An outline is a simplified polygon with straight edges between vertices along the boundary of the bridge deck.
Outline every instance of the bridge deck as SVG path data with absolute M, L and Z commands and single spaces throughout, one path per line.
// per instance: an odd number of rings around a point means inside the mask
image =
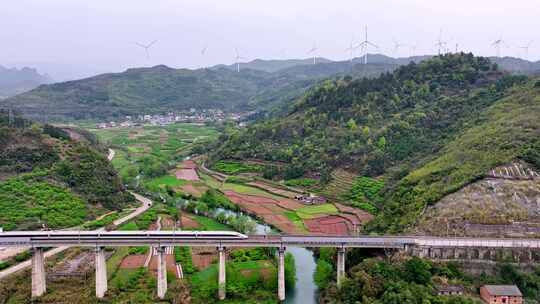
M 456 238 L 405 236 L 329 236 L 319 235 L 315 236 L 297 235 L 253 235 L 247 236 L 236 232 L 208 231 L 130 231 L 123 232 L 116 231 L 22 231 L 18 232 L 6 232 L 0 233 L 0 247 L 18 247 L 22 246 L 39 247 L 77 246 L 85 247 L 118 246 L 139 246 L 143 245 L 156 246 L 189 246 L 260 247 L 334 247 L 393 248 L 404 248 L 408 246 L 417 246 L 441 248 L 456 247 L 512 248 L 540 248 L 540 239 L 507 239 L 485 238 Z

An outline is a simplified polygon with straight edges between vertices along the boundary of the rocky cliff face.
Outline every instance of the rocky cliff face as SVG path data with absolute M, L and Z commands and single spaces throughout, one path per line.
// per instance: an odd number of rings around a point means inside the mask
M 416 233 L 421 234 L 471 236 L 509 236 L 517 237 L 536 236 L 540 235 L 540 175 L 528 165 L 520 163 L 514 163 L 495 168 L 489 171 L 484 178 L 469 185 L 452 194 L 446 196 L 436 204 L 425 211 L 416 228 Z

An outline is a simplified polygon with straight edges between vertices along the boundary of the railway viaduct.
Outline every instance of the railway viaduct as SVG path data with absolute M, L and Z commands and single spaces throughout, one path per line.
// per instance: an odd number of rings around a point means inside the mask
M 96 298 L 103 298 L 107 290 L 107 281 L 106 264 L 104 247 L 133 246 L 151 246 L 156 248 L 158 253 L 157 294 L 159 298 L 163 298 L 167 290 L 166 272 L 164 250 L 166 246 L 188 246 L 217 247 L 219 255 L 218 298 L 225 299 L 226 266 L 225 248 L 238 247 L 273 247 L 278 249 L 278 300 L 285 300 L 285 281 L 284 258 L 287 247 L 337 247 L 337 281 L 339 285 L 345 275 L 345 257 L 347 248 L 379 248 L 405 251 L 411 255 L 435 259 L 496 259 L 500 253 L 509 253 L 520 261 L 540 261 L 540 239 L 457 238 L 441 237 L 395 236 L 311 236 L 297 235 L 247 236 L 236 232 L 214 231 L 199 232 L 195 231 L 76 231 L 21 231 L 0 233 L 0 247 L 10 247 L 27 246 L 32 248 L 32 297 L 38 297 L 46 293 L 46 281 L 44 262 L 44 248 L 63 246 L 91 247 L 95 249 Z

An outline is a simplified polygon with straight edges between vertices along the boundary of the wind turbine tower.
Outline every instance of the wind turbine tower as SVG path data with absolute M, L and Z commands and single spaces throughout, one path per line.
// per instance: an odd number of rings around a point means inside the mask
M 524 59 L 527 60 L 528 60 L 528 54 L 529 48 L 533 42 L 534 41 L 529 41 L 529 43 L 528 44 L 524 46 L 520 46 L 519 48 L 523 49 L 525 54 Z
M 146 45 L 136 42 L 135 44 L 144 49 L 146 54 L 147 59 L 151 58 L 150 57 L 149 50 L 157 41 L 158 40 L 155 40 L 150 43 L 151 44 Z
M 235 48 L 235 54 L 236 52 L 235 60 L 234 58 L 237 68 L 237 72 L 240 72 L 240 60 L 243 59 L 247 59 L 243 57 L 241 57 L 239 52 L 237 48 Z
M 437 42 L 435 45 L 438 49 L 438 55 L 441 55 L 441 51 L 442 49 L 443 53 L 446 51 L 446 42 L 442 40 L 442 33 L 443 31 L 441 27 L 439 34 Z
M 350 42 L 349 47 L 345 49 L 345 51 L 350 53 L 350 57 L 349 59 L 351 64 L 354 58 L 354 53 L 357 48 L 358 50 L 359 45 L 356 45 L 355 47 L 353 40 L 354 42 L 354 38 L 352 38 Z
M 408 45 L 400 43 L 395 39 L 393 37 L 394 48 L 393 52 L 395 55 L 399 51 L 399 47 L 400 48 Z
M 496 56 L 499 57 L 500 57 L 501 46 L 503 45 L 507 45 L 505 41 L 502 39 L 502 35 L 500 38 L 494 41 L 491 45 L 495 48 L 496 52 Z
M 417 43 L 416 45 L 416 43 L 410 46 L 411 56 L 412 57 L 416 56 Z
M 313 64 L 316 64 L 316 52 L 318 49 L 316 45 L 316 43 L 314 43 L 312 48 L 308 51 L 308 54 L 313 54 Z
M 365 50 L 364 59 L 364 64 L 367 64 L 368 62 L 368 47 L 372 46 L 373 47 L 377 49 L 379 48 L 378 46 L 368 40 L 368 34 L 367 25 L 365 28 L 365 40 L 360 43 L 359 46 L 360 47 L 361 47 L 364 52 Z

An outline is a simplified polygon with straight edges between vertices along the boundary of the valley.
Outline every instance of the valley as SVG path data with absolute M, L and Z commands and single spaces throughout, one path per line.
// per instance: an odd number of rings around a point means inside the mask
M 67 124 L 44 125 L 4 112 L 4 142 L 9 143 L 3 151 L 7 161 L 1 162 L 0 202 L 5 212 L 0 217 L 0 224 L 7 230 L 80 228 L 127 231 L 144 230 L 234 231 L 267 237 L 277 234 L 322 236 L 405 235 L 512 237 L 536 238 L 540 211 L 539 168 L 539 80 L 501 71 L 486 58 L 463 54 L 448 54 L 418 63 L 392 68 L 393 72 L 367 78 L 338 77 L 319 82 L 302 97 L 266 118 L 255 117 L 245 127 L 227 119 L 195 122 L 171 120 L 164 124 L 142 119 L 135 124 L 102 126 L 88 120 Z M 287 248 L 285 264 L 286 303 L 347 303 L 348 298 L 364 303 L 400 303 L 412 294 L 431 303 L 476 303 L 479 284 L 517 282 L 531 300 L 539 293 L 537 268 L 511 258 L 503 251 L 490 255 L 497 258 L 490 266 L 478 262 L 484 274 L 470 273 L 454 260 L 439 260 L 432 254 L 410 258 L 400 251 L 372 249 L 347 250 L 346 278 L 338 284 L 336 274 L 340 254 L 336 248 Z M 164 247 L 164 256 L 169 289 L 163 298 L 156 295 L 157 251 L 154 247 L 105 248 L 109 288 L 102 301 L 106 303 L 153 303 L 158 299 L 164 303 L 206 303 L 215 301 L 218 290 L 218 250 L 214 247 Z M 278 263 L 275 248 L 226 248 L 227 297 L 222 303 L 276 303 Z M 48 292 L 39 300 L 45 303 L 95 303 L 92 250 L 62 247 L 47 254 Z M 0 289 L 5 304 L 29 301 L 28 270 L 13 274 Z M 432 294 L 435 289 L 450 282 L 465 287 L 466 295 L 455 300 Z M 3 259 L 2 268 L 8 267 L 29 258 L 28 252 Z M 145 203 L 135 211 L 135 200 Z M 69 288 L 61 288 L 69 280 Z

